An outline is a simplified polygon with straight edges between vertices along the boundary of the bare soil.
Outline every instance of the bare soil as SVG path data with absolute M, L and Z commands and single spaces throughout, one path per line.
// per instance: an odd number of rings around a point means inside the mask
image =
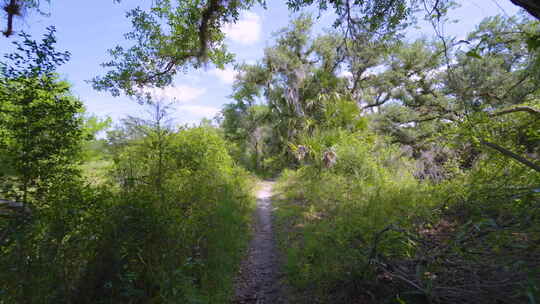
M 247 256 L 243 262 L 238 276 L 236 279 L 235 297 L 232 303 L 241 304 L 284 304 L 288 303 L 285 296 L 283 284 L 280 282 L 283 275 L 280 268 L 280 258 L 277 247 L 272 225 L 272 182 L 264 182 L 260 184 L 260 188 L 257 193 L 257 207 L 255 213 L 254 230 L 254 234 L 250 244 Z

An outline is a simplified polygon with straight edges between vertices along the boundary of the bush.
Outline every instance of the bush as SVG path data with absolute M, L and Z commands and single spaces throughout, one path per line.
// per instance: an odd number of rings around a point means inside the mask
M 159 186 L 152 182 L 156 180 L 155 160 L 156 150 L 145 144 L 146 137 L 130 144 L 122 153 L 131 156 L 116 162 L 116 181 L 128 161 L 137 168 L 131 177 L 137 183 L 122 183 L 117 187 L 100 188 L 83 187 L 81 180 L 74 179 L 66 180 L 51 189 L 43 199 L 46 203 L 22 223 L 16 216 L 8 226 L 12 229 L 10 241 L 0 248 L 2 255 L 0 277 L 2 297 L 1 303 L 223 303 L 229 302 L 232 291 L 232 282 L 248 236 L 248 228 L 253 200 L 247 173 L 235 167 L 227 152 L 225 141 L 212 128 L 195 128 L 171 133 L 162 164 L 165 169 L 161 173 L 168 177 Z
M 540 237 L 536 228 L 540 225 L 539 192 L 540 177 L 517 162 L 511 162 L 497 154 L 483 155 L 473 168 L 467 171 L 449 168 L 455 178 L 435 183 L 414 177 L 414 163 L 400 156 L 397 149 L 378 138 L 332 131 L 310 138 L 302 143 L 311 153 L 301 168 L 295 171 L 285 171 L 279 181 L 281 199 L 278 203 L 277 215 L 280 241 L 286 256 L 286 271 L 290 282 L 298 292 L 295 301 L 299 303 L 316 301 L 320 303 L 348 303 L 359 301 L 370 303 L 497 303 L 526 303 L 538 298 L 538 274 L 540 253 L 537 242 Z M 319 156 L 330 148 L 335 152 L 336 161 L 329 169 Z
M 374 144 L 384 145 L 373 136 L 367 137 L 354 134 L 338 132 L 332 141 L 327 132 L 320 137 L 311 137 L 306 145 L 311 152 L 312 164 L 304 166 L 296 172 L 286 171 L 280 179 L 279 188 L 285 200 L 278 204 L 278 217 L 281 229 L 281 243 L 287 254 L 287 272 L 293 285 L 310 293 L 318 293 L 322 302 L 329 301 L 328 295 L 337 302 L 350 300 L 347 295 L 339 292 L 359 292 L 360 286 L 351 289 L 349 283 L 368 281 L 376 277 L 375 268 L 372 264 L 373 254 L 397 257 L 410 255 L 415 251 L 410 244 L 404 244 L 401 237 L 396 233 L 379 240 L 378 233 L 391 225 L 409 227 L 414 219 L 429 206 L 431 196 L 429 186 L 420 184 L 405 168 L 412 167 L 406 159 L 399 159 L 393 146 L 386 146 L 384 150 Z M 338 158 L 333 168 L 325 168 L 318 160 L 317 155 L 332 145 Z

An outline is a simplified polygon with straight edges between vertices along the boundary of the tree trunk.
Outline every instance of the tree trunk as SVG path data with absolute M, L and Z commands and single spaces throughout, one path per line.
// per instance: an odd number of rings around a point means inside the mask
M 538 19 L 540 19 L 540 1 L 536 0 L 510 0 L 512 3 L 523 8 L 524 9 L 533 16 Z

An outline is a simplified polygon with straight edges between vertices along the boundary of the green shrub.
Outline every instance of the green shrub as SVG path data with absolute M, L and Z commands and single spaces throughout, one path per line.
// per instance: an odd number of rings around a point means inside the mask
M 110 248 L 113 241 L 116 255 L 113 262 L 117 270 L 112 287 L 101 286 L 100 296 L 105 290 L 120 302 L 128 300 L 141 302 L 226 303 L 231 295 L 233 278 L 247 240 L 252 197 L 247 173 L 235 167 L 227 151 L 226 144 L 215 129 L 208 127 L 200 127 L 167 134 L 161 151 L 153 148 L 157 140 L 150 138 L 142 138 L 125 149 L 117 164 L 120 169 L 132 169 L 129 177 L 134 183 L 124 182 L 114 216 L 109 219 L 110 228 L 102 248 Z M 162 159 L 158 162 L 159 153 Z
M 225 142 L 213 128 L 194 128 L 171 133 L 164 154 L 162 171 L 155 170 L 157 150 L 147 142 L 155 142 L 148 138 L 142 138 L 125 148 L 121 155 L 130 155 L 117 161 L 115 178 L 109 181 L 121 181 L 119 172 L 125 172 L 126 162 L 131 162 L 133 170 L 130 177 L 137 183 L 121 183 L 116 187 L 83 187 L 81 180 L 73 178 L 58 180 L 43 199 L 42 207 L 33 211 L 32 216 L 23 222 L 16 216 L 8 226 L 12 229 L 9 241 L 0 248 L 3 257 L 0 261 L 0 303 L 225 303 L 231 298 L 233 280 L 249 235 L 248 230 L 253 201 L 250 180 L 246 172 L 235 167 L 227 151 Z M 163 174 L 160 186 L 154 183 L 157 173 Z
M 312 164 L 304 166 L 295 172 L 286 170 L 280 179 L 278 188 L 282 194 L 283 201 L 279 202 L 277 212 L 281 230 L 280 235 L 282 247 L 286 250 L 287 262 L 287 272 L 293 285 L 301 289 L 328 296 L 345 282 L 358 282 L 374 278 L 374 268 L 371 264 L 376 244 L 376 254 L 397 257 L 411 255 L 415 250 L 408 244 L 404 244 L 400 235 L 391 233 L 380 240 L 376 239 L 379 232 L 390 225 L 409 227 L 413 219 L 426 212 L 431 200 L 429 186 L 420 184 L 407 169 L 410 165 L 407 160 L 398 158 L 397 151 L 391 146 L 386 146 L 384 151 L 376 149 L 374 145 L 376 138 L 343 132 L 327 133 L 317 137 L 312 137 L 305 143 L 311 153 Z M 321 154 L 330 146 L 334 147 L 338 159 L 332 168 L 325 168 L 319 161 Z
M 538 297 L 538 258 L 540 254 L 537 241 L 540 237 L 537 227 L 540 223 L 539 194 L 540 176 L 517 162 L 511 162 L 497 154 L 485 154 L 469 170 L 451 169 L 453 178 L 436 183 L 414 179 L 412 162 L 400 156 L 399 151 L 379 138 L 336 131 L 328 131 L 306 139 L 302 143 L 311 152 L 303 167 L 295 171 L 284 171 L 278 185 L 280 199 L 277 203 L 277 217 L 280 243 L 286 257 L 286 270 L 288 279 L 297 292 L 295 302 L 346 303 L 369 299 L 374 303 L 403 301 L 410 303 L 493 303 L 499 300 L 511 303 L 524 303 Z M 329 168 L 320 158 L 331 147 L 336 156 L 336 162 Z

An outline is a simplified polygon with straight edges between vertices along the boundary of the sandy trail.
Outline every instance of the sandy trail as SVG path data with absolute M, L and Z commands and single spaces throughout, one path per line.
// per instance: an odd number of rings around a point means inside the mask
M 262 182 L 256 196 L 257 198 L 257 208 L 255 213 L 254 230 L 254 234 L 249 246 L 248 255 L 242 264 L 239 275 L 236 280 L 236 287 L 234 303 L 251 304 L 249 303 L 266 304 L 282 304 L 287 303 L 284 296 L 280 282 L 281 277 L 279 257 L 272 225 L 272 182 Z

